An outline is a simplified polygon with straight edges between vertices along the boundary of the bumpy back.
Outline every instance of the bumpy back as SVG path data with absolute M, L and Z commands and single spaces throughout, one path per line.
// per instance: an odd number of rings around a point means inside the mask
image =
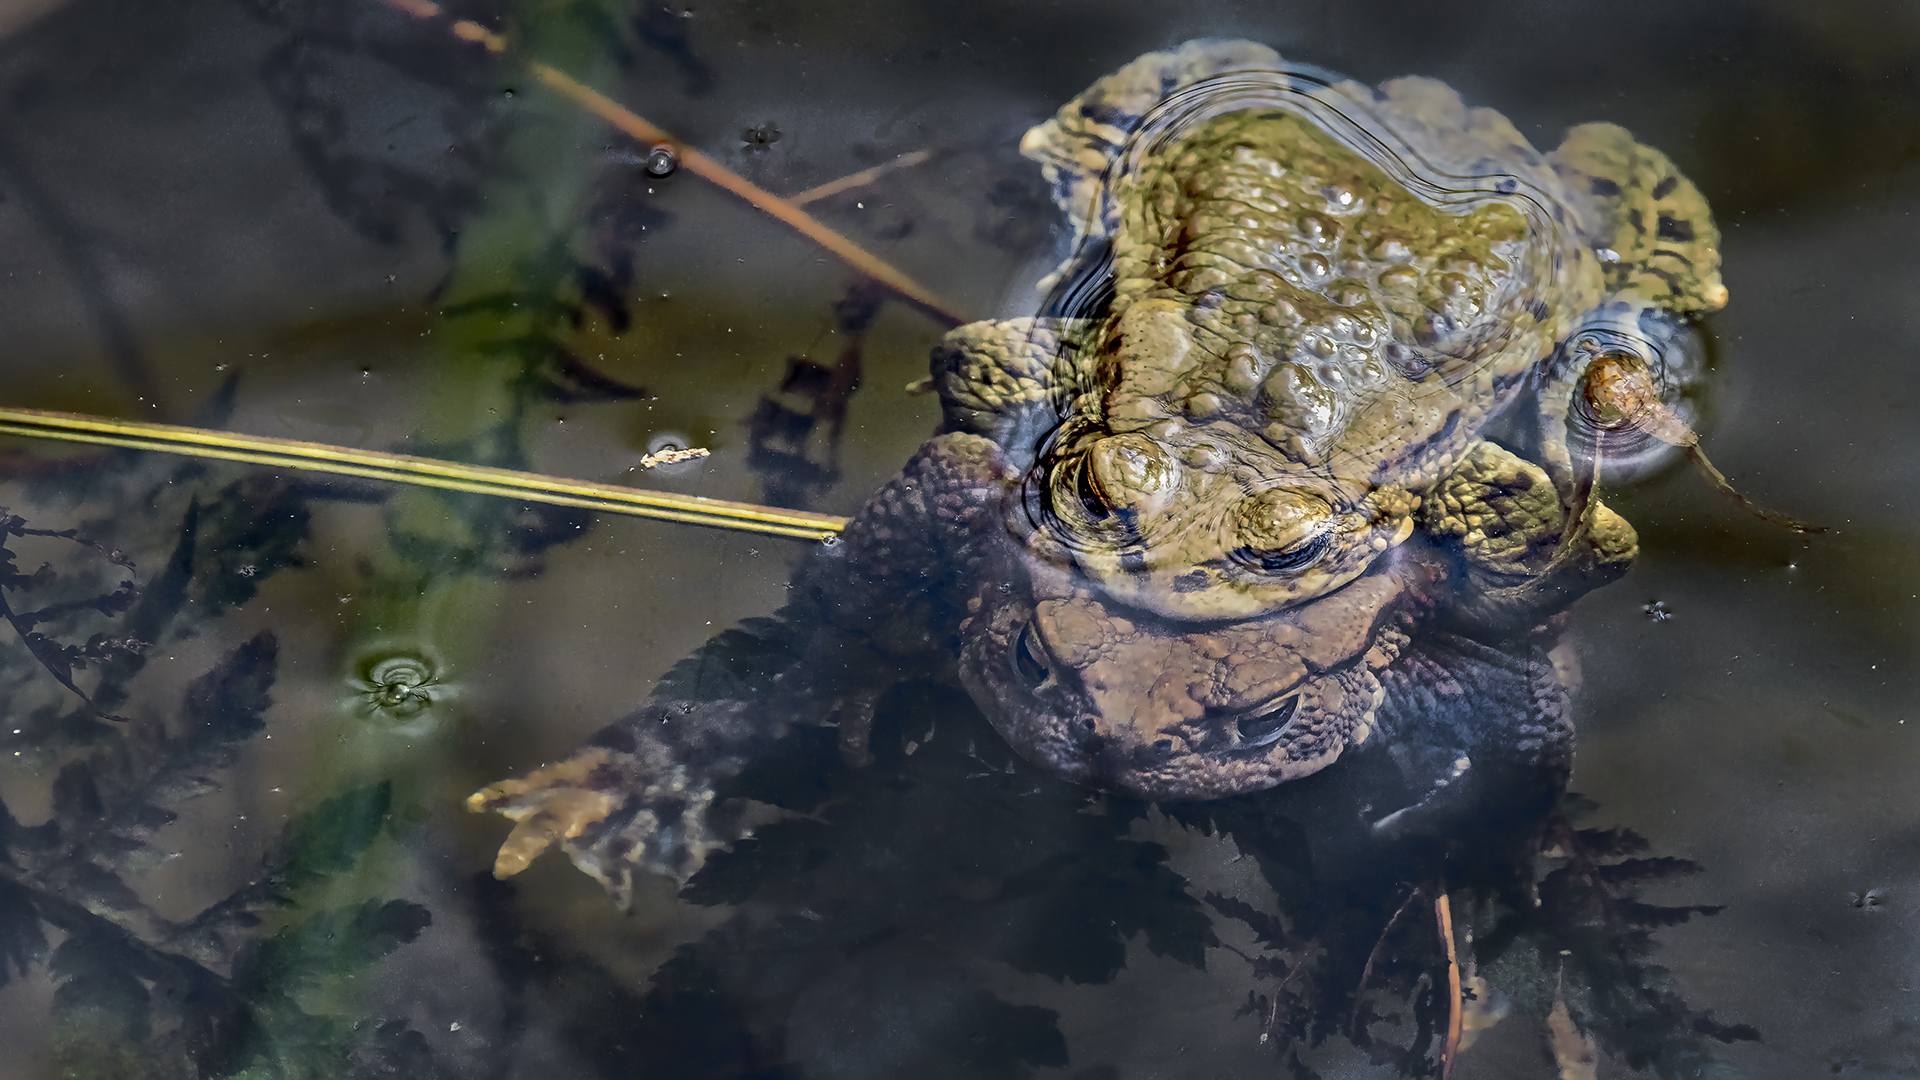
M 1199 40 L 1187 42 L 1174 51 L 1148 53 L 1100 80 L 1058 110 L 1055 117 L 1029 130 L 1021 143 L 1021 154 L 1040 164 L 1056 203 L 1074 224 L 1076 243 L 1090 233 L 1104 236 L 1106 227 L 1092 216 L 1101 179 L 1111 161 L 1149 113 L 1175 92 L 1200 80 L 1231 71 L 1273 71 L 1281 69 L 1281 56 L 1268 46 L 1246 41 Z

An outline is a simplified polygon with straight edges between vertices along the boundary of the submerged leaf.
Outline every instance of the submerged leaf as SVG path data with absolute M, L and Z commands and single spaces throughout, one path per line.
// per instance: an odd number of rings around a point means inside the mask
M 151 1004 L 148 988 L 138 975 L 145 965 L 141 954 L 105 927 L 76 928 L 55 951 L 48 969 L 60 982 L 54 997 L 55 1011 L 64 1021 L 85 1025 L 121 1042 L 145 1040 L 150 1030 Z
M 380 1024 L 353 1046 L 346 1057 L 349 1080 L 430 1080 L 437 1075 L 431 1046 L 424 1035 L 408 1026 L 405 1019 L 393 1019 Z
M 195 680 L 186 690 L 179 738 L 184 742 L 232 742 L 244 739 L 264 728 L 263 714 L 272 702 L 269 692 L 277 674 L 277 639 L 271 630 L 263 630 L 229 654 L 213 669 Z
M 56 778 L 53 787 L 53 803 L 54 817 L 69 831 L 84 823 L 90 824 L 103 814 L 104 806 L 91 767 L 87 762 L 77 761 L 65 765 Z
M 109 919 L 131 915 L 146 911 L 145 903 L 118 875 L 107 869 L 89 862 L 71 862 L 62 868 L 59 878 L 60 890 L 88 911 Z
M 391 806 L 392 794 L 391 782 L 382 782 L 332 797 L 288 823 L 284 841 L 285 863 L 277 878 L 285 888 L 297 888 L 323 876 L 348 870 L 386 825 Z
M 332 976 L 349 974 L 375 962 L 412 940 L 433 921 L 429 910 L 415 902 L 400 900 L 370 900 L 355 910 L 325 912 L 285 928 L 260 944 L 247 967 L 247 983 L 284 994 L 314 985 Z
M 4 986 L 14 976 L 24 977 L 36 963 L 45 957 L 47 944 L 39 913 L 26 889 L 5 878 L 0 878 L 0 986 Z

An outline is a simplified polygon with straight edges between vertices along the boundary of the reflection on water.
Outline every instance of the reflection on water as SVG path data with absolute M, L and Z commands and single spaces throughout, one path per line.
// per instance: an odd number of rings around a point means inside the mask
M 1641 531 L 1634 574 L 1594 590 L 1546 632 L 1481 595 L 1452 538 L 1423 531 L 1355 583 L 1231 633 L 1142 617 L 996 532 L 936 564 L 974 572 L 952 596 L 918 573 L 881 583 L 868 606 L 819 603 L 818 582 L 873 548 L 872 536 L 821 546 L 239 465 L 13 440 L 0 456 L 7 631 L 0 643 L 0 1076 L 1420 1076 L 1491 1076 L 1892 1076 L 1920 1072 L 1911 996 L 1914 561 L 1903 491 L 1915 466 L 1908 255 L 1911 28 L 1886 13 L 1665 11 L 1660 34 L 1609 9 L 1540 28 L 1500 6 L 1441 18 L 1404 4 L 1191 13 L 863 6 L 834 13 L 596 1 L 501 8 L 486 17 L 517 49 L 606 90 L 769 192 L 808 193 L 807 212 L 976 314 L 1027 315 L 1063 252 L 1059 220 L 1018 136 L 1092 78 L 1154 48 L 1209 32 L 1261 38 L 1369 80 L 1426 71 L 1507 112 L 1536 144 L 1577 120 L 1616 119 L 1674 155 L 1719 211 L 1733 304 L 1701 333 L 1642 320 L 1678 409 L 1744 489 L 1841 530 L 1810 542 L 1746 519 L 1642 442 L 1605 448 L 1601 497 Z M 226 4 L 147 12 L 76 0 L 0 45 L 0 234 L 7 238 L 5 403 L 233 428 L 847 514 L 892 477 L 940 417 L 934 397 L 902 395 L 944 329 L 707 184 L 678 149 L 622 143 L 506 62 L 388 4 Z M 1278 746 L 1325 769 L 1153 803 L 1172 761 L 1235 769 Z M 1049 315 L 1097 310 L 1117 296 L 1096 257 Z M 1317 632 L 1267 655 L 1270 673 L 1200 684 L 1314 618 Z M 622 478 L 637 457 L 670 442 L 715 456 Z M 1570 784 L 1554 722 L 1578 718 L 1580 749 Z M 1607 57 L 1608 79 L 1568 78 L 1567 56 Z M 1585 684 L 1563 715 L 1569 644 L 1582 654 Z M 1334 610 L 1368 617 L 1350 641 L 1325 630 Z M 1297 739 L 1342 730 L 1338 762 Z M 461 811 L 477 789 L 515 820 Z

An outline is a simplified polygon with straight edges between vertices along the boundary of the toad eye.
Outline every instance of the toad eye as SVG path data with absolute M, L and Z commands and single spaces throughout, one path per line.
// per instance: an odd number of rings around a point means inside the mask
M 1321 530 L 1294 544 L 1275 550 L 1262 550 L 1246 547 L 1238 548 L 1233 554 L 1236 561 L 1264 572 L 1280 574 L 1300 573 L 1318 563 L 1331 548 L 1333 530 Z
M 1274 574 L 1296 574 L 1316 564 L 1330 549 L 1337 530 L 1337 517 L 1327 500 L 1316 492 L 1287 488 L 1271 488 L 1247 497 L 1237 511 L 1236 527 L 1239 543 L 1230 556 L 1238 563 L 1259 572 Z
M 1235 727 L 1240 739 L 1240 747 L 1262 747 L 1276 742 L 1291 724 L 1297 709 L 1300 696 L 1296 693 L 1271 701 L 1238 718 Z
M 1090 519 L 1101 522 L 1111 514 L 1108 500 L 1100 486 L 1087 459 L 1083 457 L 1064 467 L 1070 470 L 1071 489 L 1080 506 Z
M 1038 688 L 1049 680 L 1051 673 L 1047 656 L 1037 639 L 1031 623 L 1022 626 L 1015 643 L 1012 660 L 1015 672 L 1031 688 Z

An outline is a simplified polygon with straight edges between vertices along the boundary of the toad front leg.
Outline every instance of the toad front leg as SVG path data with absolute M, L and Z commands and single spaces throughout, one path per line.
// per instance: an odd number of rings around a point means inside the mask
M 1597 500 L 1584 509 L 1585 527 L 1575 527 L 1576 515 L 1564 506 L 1548 471 L 1492 443 L 1479 442 L 1424 501 L 1419 518 L 1422 531 L 1456 556 L 1460 572 L 1448 607 L 1447 620 L 1481 636 L 1530 625 L 1565 608 L 1582 595 L 1625 574 L 1637 554 L 1637 535 L 1631 525 Z
M 1376 820 L 1374 832 L 1387 838 L 1418 832 L 1454 837 L 1498 819 L 1516 824 L 1524 835 L 1563 789 L 1570 769 L 1574 737 L 1567 705 L 1577 677 L 1577 659 L 1561 639 L 1565 610 L 1577 597 L 1626 573 L 1638 549 L 1633 527 L 1602 504 L 1593 503 L 1586 527 L 1568 548 L 1564 538 L 1573 525 L 1546 470 L 1489 442 L 1476 445 L 1422 506 L 1423 533 L 1453 565 L 1450 592 L 1436 599 L 1433 624 L 1415 636 L 1400 660 L 1385 675 L 1382 720 L 1403 773 L 1423 793 L 1415 803 Z
M 816 553 L 796 572 L 793 601 L 774 619 L 759 619 L 715 637 L 671 671 L 647 706 L 599 731 L 573 756 L 520 778 L 497 782 L 468 797 L 469 810 L 500 813 L 516 823 L 495 859 L 495 876 L 509 878 L 556 844 L 624 906 L 631 900 L 636 871 L 687 880 L 712 852 L 741 835 L 724 807 L 716 805 L 716 785 L 732 777 L 796 724 L 840 720 L 843 746 L 853 757 L 864 751 L 864 728 L 878 695 L 899 678 L 952 667 L 958 618 L 953 588 L 975 576 L 992 544 L 1005 535 L 1002 500 L 1013 478 L 995 444 L 976 435 L 949 434 L 928 441 L 894 480 L 867 501 L 838 541 Z

